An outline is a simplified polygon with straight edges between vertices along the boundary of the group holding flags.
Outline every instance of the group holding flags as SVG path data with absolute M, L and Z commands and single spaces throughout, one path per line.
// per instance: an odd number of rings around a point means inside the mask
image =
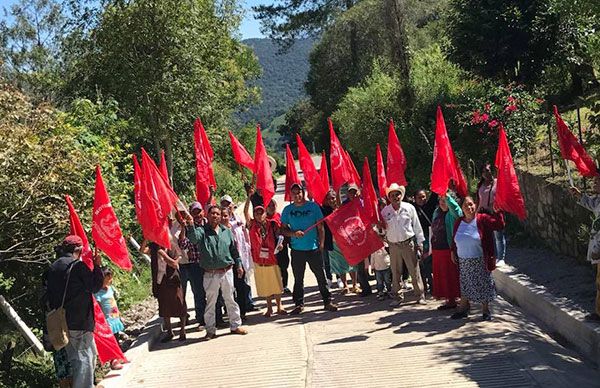
M 361 284 L 365 295 L 371 294 L 365 270 L 373 253 L 389 252 L 392 280 L 390 294 L 393 300 L 391 306 L 401 306 L 406 285 L 403 280 L 404 267 L 408 268 L 417 303 L 426 304 L 426 290 L 421 277 L 420 260 L 433 254 L 433 296 L 446 301 L 440 308 L 454 308 L 461 297 L 454 319 L 468 316 L 469 301 L 483 303 L 483 320 L 491 319 L 489 303 L 496 294 L 490 273 L 495 267 L 496 253 L 493 248 L 493 231 L 504 228 L 503 212 L 512 213 L 522 220 L 526 217 L 525 204 L 519 187 L 505 130 L 500 125 L 498 149 L 495 161 L 498 176 L 494 183 L 494 202 L 491 214 L 477 214 L 478 206 L 469 195 L 468 185 L 449 140 L 441 110 L 438 106 L 431 178 L 431 191 L 436 194 L 439 202 L 434 213 L 427 216 L 427 230 L 423 230 L 418 206 L 405 202 L 407 162 L 392 120 L 388 129 L 387 164 L 385 166 L 380 145 L 376 145 L 376 165 L 378 196 L 373 183 L 369 162 L 365 156 L 360 176 L 347 150 L 343 148 L 329 119 L 330 146 L 328 167 L 325 152 L 318 170 L 300 136 L 296 135 L 299 164 L 304 176 L 304 183 L 299 179 L 290 147 L 286 145 L 285 201 L 292 202 L 283 209 L 280 220 L 272 215 L 263 217 L 266 208 L 274 205 L 275 188 L 266 150 L 258 126 L 254 159 L 233 134 L 229 133 L 234 158 L 239 165 L 250 170 L 260 203 L 254 203 L 253 218 L 247 217 L 252 236 L 250 243 L 254 260 L 269 267 L 269 275 L 261 268 L 266 283 L 257 284 L 263 296 L 276 299 L 278 312 L 284 313 L 279 296 L 283 290 L 273 247 L 280 249 L 279 234 L 291 238 L 292 269 L 295 279 L 293 294 L 294 315 L 304 311 L 304 274 L 307 263 L 316 277 L 325 309 L 337 312 L 324 271 L 326 258 L 324 221 L 339 252 L 350 266 L 356 266 Z M 145 240 L 154 244 L 155 268 L 161 284 L 179 282 L 177 254 L 173 253 L 181 243 L 171 235 L 174 214 L 184 230 L 184 236 L 197 250 L 203 274 L 206 308 L 202 317 L 195 317 L 206 326 L 208 340 L 216 336 L 215 307 L 220 291 L 227 306 L 231 332 L 245 335 L 234 296 L 233 277 L 245 275 L 231 231 L 221 226 L 221 211 L 212 198 L 217 186 L 212 165 L 214 154 L 202 123 L 198 118 L 194 123 L 194 146 L 196 173 L 196 207 L 205 207 L 208 219 L 200 222 L 192 217 L 171 186 L 164 153 L 158 167 L 145 150 L 141 150 L 141 166 L 133 155 L 135 212 Z M 131 270 L 132 266 L 120 227 L 98 167 L 92 226 L 92 235 L 97 247 L 120 268 Z M 555 110 L 563 158 L 572 160 L 583 176 L 598 177 L 596 166 L 573 136 Z M 101 361 L 125 358 L 96 307 L 94 337 Z M 72 234 L 81 240 L 81 259 L 90 272 L 96 273 L 99 260 L 95 259 L 71 201 L 67 195 Z M 340 206 L 340 192 L 345 185 L 361 196 Z M 325 218 L 320 207 L 333 198 L 335 205 Z M 185 314 L 179 314 L 183 326 L 181 340 L 185 339 Z

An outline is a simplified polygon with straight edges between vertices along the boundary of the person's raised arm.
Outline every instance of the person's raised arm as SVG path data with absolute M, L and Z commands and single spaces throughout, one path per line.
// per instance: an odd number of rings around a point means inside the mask
M 244 207 L 244 215 L 246 223 L 246 225 L 249 229 L 252 218 L 251 220 L 249 209 L 250 205 L 250 194 L 248 194 L 248 198 L 246 200 Z
M 448 206 L 450 214 L 455 218 L 459 218 L 463 216 L 462 210 L 459 204 L 449 195 L 447 195 L 446 198 L 446 202 Z

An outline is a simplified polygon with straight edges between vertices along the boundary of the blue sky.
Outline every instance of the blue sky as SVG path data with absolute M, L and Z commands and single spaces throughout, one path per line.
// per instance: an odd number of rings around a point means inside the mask
M 244 16 L 244 19 L 240 27 L 240 32 L 243 39 L 254 38 L 260 38 L 265 36 L 260 32 L 260 23 L 253 18 L 253 14 L 250 8 L 253 6 L 258 5 L 265 2 L 260 0 L 242 0 L 246 12 Z M 0 14 L 3 18 L 4 14 L 3 9 L 17 2 L 19 0 L 0 0 Z

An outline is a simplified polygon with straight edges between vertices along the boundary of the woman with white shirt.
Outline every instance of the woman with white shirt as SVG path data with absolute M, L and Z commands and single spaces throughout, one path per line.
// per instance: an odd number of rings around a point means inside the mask
M 499 212 L 489 214 L 476 212 L 477 208 L 475 203 L 471 197 L 467 195 L 462 202 L 462 210 L 464 215 L 456 221 L 454 228 L 451 260 L 459 265 L 461 299 L 458 311 L 451 316 L 452 319 L 466 318 L 469 314 L 470 302 L 482 303 L 482 318 L 485 322 L 491 320 L 489 304 L 496 296 L 495 285 L 491 273 L 495 266 L 494 231 L 503 229 L 505 225 L 503 214 Z

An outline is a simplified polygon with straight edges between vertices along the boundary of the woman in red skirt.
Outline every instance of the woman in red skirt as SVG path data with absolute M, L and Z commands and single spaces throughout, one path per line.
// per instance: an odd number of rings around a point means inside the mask
M 433 263 L 433 296 L 438 299 L 444 299 L 446 302 L 438 307 L 439 310 L 451 309 L 457 306 L 456 300 L 460 297 L 460 287 L 458 266 L 451 259 L 451 248 L 454 222 L 463 215 L 460 205 L 451 197 L 444 195 L 439 197 L 438 206 L 433 215 L 430 234 Z

